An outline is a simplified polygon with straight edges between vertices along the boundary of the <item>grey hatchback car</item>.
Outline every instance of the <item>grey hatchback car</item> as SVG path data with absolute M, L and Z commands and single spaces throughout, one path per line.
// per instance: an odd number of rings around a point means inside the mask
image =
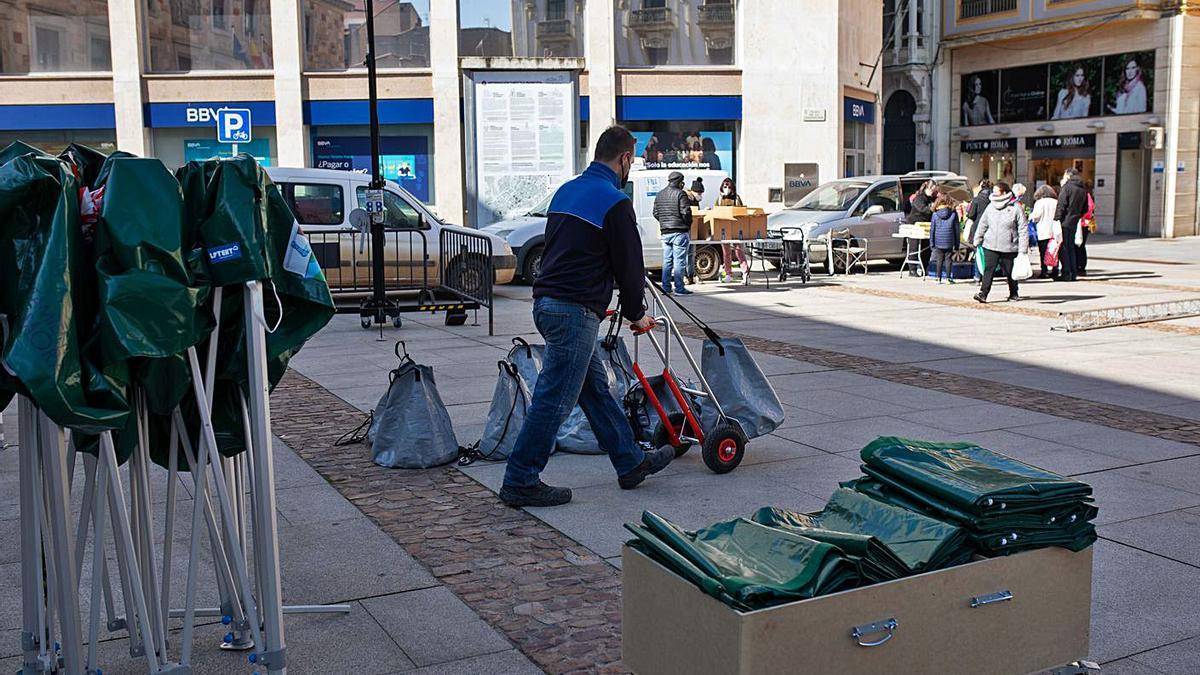
M 972 193 L 966 177 L 947 172 L 923 171 L 900 175 L 886 175 L 845 178 L 823 183 L 793 205 L 768 217 L 768 231 L 771 238 L 781 238 L 785 229 L 800 228 L 810 243 L 817 244 L 830 232 L 838 233 L 847 232 L 854 238 L 866 240 L 869 260 L 903 261 L 905 253 L 902 239 L 893 237 L 905 215 L 903 204 L 928 179 L 938 184 L 941 191 L 959 201 L 970 201 Z M 813 265 L 828 264 L 824 246 L 815 245 L 810 247 L 810 261 Z

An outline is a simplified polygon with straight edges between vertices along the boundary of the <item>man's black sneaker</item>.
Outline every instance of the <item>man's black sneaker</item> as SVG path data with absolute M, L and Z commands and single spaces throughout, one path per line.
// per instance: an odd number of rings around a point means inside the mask
M 634 488 L 644 481 L 647 476 L 658 472 L 670 464 L 675 457 L 675 449 L 670 447 L 664 447 L 646 453 L 643 461 L 639 466 L 627 473 L 618 477 L 619 486 L 623 489 L 630 489 Z
M 1016 295 L 1013 295 L 1008 297 L 1008 301 L 1011 302 L 1019 302 L 1024 300 L 1024 298 L 1020 296 Z
M 547 485 L 539 480 L 536 485 L 527 487 L 504 485 L 499 494 L 501 501 L 508 506 L 517 508 L 526 506 L 543 507 L 562 505 L 571 501 L 572 493 L 569 488 L 554 487 Z
M 983 295 L 982 293 L 978 293 L 973 296 L 973 297 L 976 301 L 982 303 L 986 303 L 986 299 Z

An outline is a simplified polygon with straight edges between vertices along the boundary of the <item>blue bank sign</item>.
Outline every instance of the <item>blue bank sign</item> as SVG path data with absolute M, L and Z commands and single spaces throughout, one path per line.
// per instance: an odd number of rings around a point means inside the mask
M 146 126 L 156 128 L 202 127 L 212 129 L 217 123 L 219 118 L 225 115 L 224 111 L 231 111 L 245 116 L 246 125 L 242 128 L 249 134 L 251 118 L 257 126 L 276 126 L 274 102 L 248 101 L 232 101 L 228 102 L 165 103 L 151 103 L 146 106 Z
M 870 124 L 875 123 L 875 103 L 847 96 L 844 99 L 844 120 Z

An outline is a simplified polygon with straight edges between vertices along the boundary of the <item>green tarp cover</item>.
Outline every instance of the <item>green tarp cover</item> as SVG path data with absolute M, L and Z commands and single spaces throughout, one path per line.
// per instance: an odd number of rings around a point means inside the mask
M 795 528 L 800 534 L 831 543 L 837 543 L 821 536 L 820 531 L 851 533 L 876 539 L 899 565 L 896 576 L 919 573 L 962 563 L 969 559 L 971 551 L 966 541 L 966 533 L 958 526 L 886 502 L 856 491 L 842 488 L 835 491 L 821 512 L 802 514 L 772 507 L 763 507 L 752 516 L 752 520 L 765 525 Z M 841 546 L 847 553 L 858 554 Z M 813 534 L 806 534 L 806 530 L 813 530 Z
M 893 437 L 881 437 L 865 446 L 859 454 L 864 463 L 907 483 L 921 485 L 923 490 L 961 509 L 978 514 L 992 513 L 1019 508 L 1026 505 L 1038 508 L 1051 500 L 1084 498 L 1091 494 L 1090 486 L 1029 465 L 969 443 L 938 443 Z
M 2 405 L 15 393 L 25 394 L 57 424 L 88 433 L 122 427 L 130 410 L 125 391 L 129 371 L 124 363 L 101 363 L 95 332 L 95 276 L 81 227 L 80 208 L 80 185 L 70 164 L 23 146 L 9 147 L 1 155 L 9 160 L 0 166 L 0 314 L 6 315 L 0 381 Z
M 1000 554 L 1053 545 L 1081 551 L 1095 541 L 1097 535 L 1091 522 L 1097 514 L 1089 485 L 1031 466 L 969 443 L 935 443 L 884 436 L 867 445 L 861 453 L 865 477 L 843 485 L 891 504 L 950 521 L 964 527 L 973 544 L 984 554 Z
M 857 585 L 860 580 L 856 565 L 835 546 L 780 529 L 764 526 L 743 518 L 720 522 L 694 532 L 689 532 L 648 511 L 643 513 L 641 526 L 628 527 L 642 541 L 657 540 L 646 545 L 656 559 L 674 569 L 671 557 L 652 553 L 665 545 L 690 563 L 687 569 L 675 568 L 686 578 L 698 572 L 720 583 L 721 594 L 714 593 L 712 584 L 705 582 L 700 588 L 740 609 L 755 609 L 834 592 Z
M 197 345 L 202 366 L 213 323 L 212 286 L 229 285 L 222 303 L 213 417 L 221 453 L 231 455 L 245 449 L 240 400 L 248 385 L 241 282 L 258 279 L 263 285 L 269 384 L 273 387 L 283 375 L 289 358 L 333 316 L 334 305 L 318 263 L 278 189 L 250 156 L 188 164 L 173 177 L 159 161 L 117 153 L 110 156 L 73 144 L 57 159 L 19 142 L 0 151 L 0 314 L 5 315 L 0 374 L 0 409 L 17 393 L 26 394 L 57 423 L 77 431 L 76 441 L 87 450 L 87 435 L 115 429 L 120 457 L 127 456 L 138 436 L 130 408 L 135 389 L 146 405 L 152 452 L 164 463 L 171 414 L 178 405 L 197 443 L 199 425 L 185 350 Z

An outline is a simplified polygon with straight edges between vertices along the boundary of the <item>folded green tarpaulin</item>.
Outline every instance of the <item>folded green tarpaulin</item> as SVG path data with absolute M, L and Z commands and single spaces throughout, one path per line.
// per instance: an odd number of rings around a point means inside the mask
M 754 521 L 766 525 L 798 528 L 800 534 L 824 541 L 829 539 L 804 533 L 805 528 L 865 535 L 875 538 L 885 547 L 889 555 L 900 563 L 899 576 L 924 572 L 965 562 L 971 555 L 963 529 L 955 525 L 853 490 L 843 488 L 835 491 L 822 511 L 810 514 L 802 514 L 771 507 L 760 508 L 752 517 Z
M 706 576 L 719 581 L 724 592 L 741 606 L 754 609 L 830 593 L 856 585 L 860 579 L 856 565 L 834 546 L 779 529 L 764 526 L 742 518 L 721 522 L 693 532 L 686 531 L 647 510 L 642 517 L 642 530 L 679 554 Z
M 903 483 L 864 467 L 866 477 L 844 483 L 844 487 L 850 488 L 896 506 L 954 522 L 962 526 L 972 546 L 985 554 L 1009 553 L 1048 546 L 1059 546 L 1073 550 L 1082 550 L 1095 541 L 1095 532 L 1091 522 L 1097 511 L 1094 505 L 1085 501 L 1065 506 L 1054 506 L 1044 514 L 1030 513 L 1005 514 L 987 518 L 979 518 L 955 508 Z
M 1025 507 L 1040 508 L 1051 501 L 1084 498 L 1091 494 L 1091 486 L 1029 465 L 969 443 L 937 443 L 892 437 L 881 437 L 864 447 L 860 454 L 865 464 L 908 484 L 919 486 L 922 491 L 965 511 L 980 515 Z

